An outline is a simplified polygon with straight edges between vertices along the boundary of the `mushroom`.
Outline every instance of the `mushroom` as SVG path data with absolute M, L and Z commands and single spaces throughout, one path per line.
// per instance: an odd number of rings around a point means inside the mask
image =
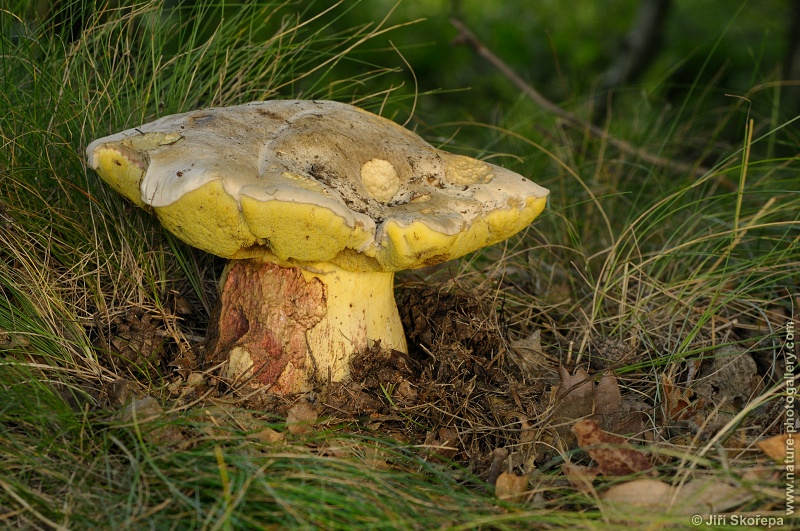
M 200 110 L 171 116 L 94 141 L 87 148 L 89 165 L 114 189 L 141 207 L 154 211 L 165 228 L 190 245 L 229 260 L 221 276 L 218 326 L 208 334 L 217 338 L 208 345 L 212 359 L 224 361 L 223 375 L 278 394 L 305 392 L 324 382 L 345 379 L 353 356 L 380 341 L 380 348 L 408 351 L 393 293 L 394 272 L 440 263 L 503 240 L 525 228 L 544 208 L 548 191 L 516 173 L 483 161 L 438 150 L 398 124 L 350 105 L 335 102 L 286 100 Z

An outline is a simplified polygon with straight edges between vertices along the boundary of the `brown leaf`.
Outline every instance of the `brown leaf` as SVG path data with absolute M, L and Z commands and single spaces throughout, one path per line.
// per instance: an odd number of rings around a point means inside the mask
M 623 402 L 617 378 L 611 373 L 604 374 L 595 386 L 587 371 L 583 368 L 578 368 L 573 376 L 564 368 L 560 366 L 559 371 L 561 382 L 556 391 L 556 398 L 559 402 L 556 407 L 555 418 L 576 419 L 589 416 L 593 414 L 605 416 L 620 412 Z
M 647 418 L 646 410 L 649 408 L 645 403 L 639 400 L 630 398 L 623 399 L 619 409 L 609 414 L 600 415 L 601 427 L 605 430 L 613 433 L 624 434 L 638 434 L 642 432 Z
M 424 444 L 435 453 L 447 459 L 454 457 L 458 453 L 459 440 L 457 430 L 447 427 L 441 427 L 436 431 L 431 431 L 426 434 Z
M 181 296 L 179 292 L 175 290 L 171 290 L 170 293 L 172 296 L 172 309 L 174 313 L 181 315 L 190 315 L 194 313 L 194 306 L 188 300 Z
M 572 421 L 593 414 L 593 403 L 594 385 L 585 369 L 579 367 L 573 376 L 563 367 L 559 367 L 558 371 L 561 382 L 556 390 L 555 396 L 556 404 L 553 415 L 554 421 L 558 424 Z M 569 432 L 565 425 L 557 430 L 562 438 L 567 436 Z
M 676 387 L 674 383 L 666 374 L 662 374 L 662 384 L 663 394 L 664 414 L 667 420 L 676 421 L 692 419 L 704 405 L 704 399 L 693 400 L 693 391 L 689 389 L 683 390 Z
M 601 430 L 597 421 L 589 419 L 583 419 L 573 425 L 572 432 L 578 437 L 578 445 L 583 449 L 597 462 L 600 472 L 607 476 L 620 476 L 632 474 L 650 469 L 651 465 L 646 454 L 631 447 L 623 437 L 605 432 Z
M 406 406 L 415 405 L 418 395 L 417 391 L 408 380 L 402 379 L 394 389 L 393 398 L 396 403 L 402 406 Z
M 392 468 L 388 461 L 389 453 L 378 448 L 372 447 L 364 450 L 363 462 L 368 466 L 374 469 L 385 470 Z
M 314 407 L 310 404 L 306 402 L 298 402 L 289 409 L 286 421 L 288 430 L 292 435 L 304 434 L 313 430 L 313 426 L 317 418 L 317 413 Z
M 677 489 L 661 481 L 650 479 L 633 480 L 610 488 L 600 496 L 602 500 L 619 505 L 626 505 L 685 515 L 722 513 L 747 501 L 753 496 L 746 488 L 734 486 L 716 479 L 704 478 L 693 480 Z
M 591 406 L 591 399 L 593 395 L 594 387 L 588 373 L 584 368 L 580 367 L 576 370 L 574 375 L 570 375 L 566 368 L 560 366 L 558 370 L 561 381 L 556 397 L 558 399 L 566 401 L 583 402 L 588 401 Z
M 629 505 L 642 508 L 655 509 L 662 511 L 669 506 L 671 498 L 674 493 L 674 488 L 668 484 L 654 479 L 639 479 L 613 486 L 603 493 L 600 497 L 603 501 L 614 504 L 625 505 Z
M 684 485 L 678 490 L 677 497 L 678 510 L 683 514 L 708 514 L 721 513 L 740 505 L 753 497 L 750 491 L 744 487 L 732 485 L 718 479 L 706 478 L 692 480 Z
M 165 414 L 163 409 L 157 400 L 149 395 L 141 399 L 134 398 L 128 406 L 119 413 L 120 419 L 124 422 L 131 422 L 137 424 L 141 430 L 143 438 L 149 443 L 157 445 L 176 444 L 184 443 L 185 438 L 178 427 L 169 424 L 154 422 Z
M 134 398 L 126 408 L 121 411 L 120 415 L 122 422 L 147 422 L 159 417 L 164 413 L 163 409 L 157 400 L 151 396 L 146 396 L 141 399 Z
M 769 457 L 778 463 L 782 464 L 785 462 L 788 443 L 789 439 L 793 439 L 791 445 L 794 450 L 794 439 L 793 434 L 788 434 L 777 435 L 756 443 L 759 448 Z
M 691 385 L 695 395 L 717 403 L 724 399 L 728 403 L 739 407 L 749 402 L 751 398 L 759 393 L 763 385 L 758 374 L 758 369 L 755 361 L 749 353 L 739 347 L 729 345 L 719 348 L 714 354 L 714 358 L 709 362 L 705 362 Z
M 0 347 L 4 348 L 23 347 L 29 345 L 28 339 L 22 335 L 13 334 L 9 332 L 0 327 Z
M 503 472 L 498 477 L 495 484 L 495 493 L 498 498 L 511 501 L 519 501 L 522 497 L 523 493 L 527 490 L 528 480 L 528 476 L 518 476 L 512 473 Z
M 601 415 L 609 415 L 619 411 L 622 405 L 622 397 L 618 382 L 615 376 L 611 373 L 605 373 L 601 378 L 595 389 L 594 403 L 595 407 L 595 413 Z
M 523 416 L 519 416 L 519 420 L 521 427 L 519 442 L 522 444 L 534 443 L 537 439 L 537 435 L 538 431 L 529 423 L 527 418 Z
M 639 401 L 630 399 L 623 399 L 618 380 L 612 372 L 605 373 L 595 385 L 584 368 L 577 369 L 574 375 L 570 375 L 566 369 L 560 366 L 559 371 L 561 382 L 553 393 L 556 401 L 553 417 L 557 432 L 562 439 L 571 439 L 568 424 L 581 418 L 593 418 L 599 421 L 602 429 L 620 433 L 636 434 L 642 431 L 647 416 L 642 412 L 647 407 Z
M 270 428 L 266 428 L 258 432 L 248 436 L 251 438 L 265 443 L 272 443 L 283 442 L 285 439 L 285 435 L 282 433 L 274 430 Z
M 592 483 L 600 471 L 597 467 L 590 467 L 575 465 L 568 463 L 564 463 L 562 466 L 562 471 L 572 486 L 578 490 L 585 493 L 589 493 L 593 492 Z
M 114 381 L 103 385 L 101 389 L 101 402 L 104 407 L 111 406 L 121 406 L 127 404 L 129 399 L 134 396 L 138 386 L 135 382 L 121 378 L 119 378 Z M 126 411 L 134 407 L 131 403 Z M 151 397 L 147 397 L 154 401 L 158 406 L 157 401 Z M 140 402 L 139 406 L 143 405 Z
M 541 330 L 536 329 L 529 337 L 511 342 L 509 351 L 509 355 L 512 360 L 522 371 L 524 376 L 536 376 L 553 369 L 549 369 L 551 362 L 545 354 L 541 344 Z

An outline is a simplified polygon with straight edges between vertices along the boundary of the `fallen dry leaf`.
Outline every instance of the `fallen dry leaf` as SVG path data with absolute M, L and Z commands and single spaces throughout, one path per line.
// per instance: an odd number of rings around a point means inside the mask
M 25 336 L 11 333 L 0 327 L 0 347 L 10 349 L 16 347 L 23 347 L 29 345 L 29 341 Z
M 250 438 L 266 443 L 272 443 L 283 442 L 285 439 L 285 435 L 282 433 L 277 431 L 270 428 L 265 428 L 258 432 L 249 435 Z
M 615 505 L 624 505 L 686 515 L 723 513 L 748 501 L 752 496 L 746 488 L 737 486 L 711 478 L 694 479 L 679 488 L 654 479 L 640 479 L 613 486 L 601 495 L 600 499 Z
M 592 483 L 599 473 L 599 470 L 595 467 L 589 467 L 571 464 L 565 462 L 562 466 L 562 471 L 572 486 L 583 493 L 589 493 L 593 492 Z
M 751 483 L 761 484 L 776 480 L 780 476 L 781 472 L 777 470 L 773 466 L 767 465 L 765 466 L 757 466 L 744 469 L 740 476 L 741 480 L 745 483 Z
M 145 422 L 160 417 L 163 413 L 163 409 L 157 400 L 151 396 L 147 396 L 141 399 L 134 398 L 127 407 L 120 412 L 122 422 Z
M 396 386 L 394 390 L 393 397 L 394 400 L 398 405 L 405 406 L 415 405 L 418 395 L 417 391 L 408 380 L 402 379 Z
M 104 407 L 113 406 L 121 406 L 127 404 L 130 398 L 135 395 L 138 386 L 135 382 L 121 378 L 103 385 L 101 389 L 101 402 Z M 134 407 L 132 402 L 126 409 L 126 411 Z M 154 398 L 148 397 L 142 400 L 152 399 L 158 405 Z M 140 402 L 139 406 L 143 405 Z
M 558 435 L 562 440 L 567 440 L 570 433 L 569 426 L 574 420 L 592 415 L 594 407 L 593 403 L 594 385 L 585 369 L 579 367 L 572 376 L 565 367 L 559 367 L 558 372 L 561 382 L 555 390 L 555 407 L 553 413 L 553 421 L 557 427 L 555 428 Z
M 622 400 L 621 407 L 616 411 L 610 414 L 600 415 L 601 427 L 606 430 L 613 433 L 630 434 L 640 434 L 643 432 L 645 423 L 647 420 L 647 405 L 640 400 L 627 398 Z
M 447 459 L 451 459 L 457 454 L 459 443 L 458 433 L 455 429 L 447 427 L 439 427 L 437 431 L 431 431 L 426 434 L 424 445 L 438 455 Z
M 559 405 L 560 409 L 568 410 L 578 415 L 569 418 L 578 418 L 592 413 L 593 409 L 594 385 L 588 373 L 584 368 L 580 367 L 576 370 L 574 375 L 570 375 L 566 368 L 560 366 L 558 370 L 561 381 L 556 394 L 556 399 L 561 401 Z
M 613 486 L 601 494 L 600 498 L 604 501 L 614 504 L 623 505 L 629 505 L 641 508 L 646 508 L 662 510 L 666 509 L 669 505 L 674 491 L 673 487 L 668 484 L 658 480 L 652 479 L 639 479 Z
M 531 424 L 525 416 L 519 416 L 519 420 L 521 427 L 519 441 L 522 444 L 533 443 L 537 440 L 538 436 L 538 430 L 534 429 L 534 425 Z
M 610 415 L 618 411 L 622 405 L 622 397 L 618 382 L 615 376 L 611 373 L 605 373 L 601 378 L 594 391 L 594 413 L 601 415 Z
M 148 396 L 141 399 L 134 398 L 127 407 L 122 410 L 118 415 L 123 422 L 131 422 L 138 425 L 144 439 L 149 443 L 159 445 L 184 443 L 186 439 L 178 427 L 167 424 L 157 424 L 152 422 L 164 415 L 164 410 L 154 397 Z
M 511 342 L 509 351 L 509 356 L 514 363 L 521 369 L 524 375 L 532 376 L 536 376 L 540 375 L 544 372 L 550 372 L 551 363 L 544 351 L 541 344 L 541 330 L 536 329 L 528 338 L 516 340 Z
M 306 402 L 298 402 L 288 410 L 286 422 L 288 431 L 293 435 L 304 434 L 313 430 L 313 426 L 317 418 L 317 412 L 313 406 Z
M 387 470 L 391 468 L 388 459 L 389 454 L 381 449 L 373 447 L 364 449 L 363 462 L 368 466 L 374 469 Z
M 693 400 L 693 391 L 689 389 L 682 390 L 676 387 L 673 381 L 666 374 L 662 374 L 663 406 L 663 414 L 667 420 L 674 421 L 688 420 L 696 416 L 703 406 L 705 401 L 703 399 Z
M 526 490 L 528 485 L 528 476 L 518 476 L 512 473 L 502 472 L 497 478 L 495 485 L 495 493 L 497 497 L 503 500 L 514 501 L 519 501 Z
M 579 446 L 587 452 L 596 462 L 601 473 L 606 476 L 619 476 L 628 475 L 647 470 L 652 467 L 646 454 L 631 447 L 625 438 L 603 431 L 596 420 L 588 419 L 583 419 L 573 425 L 572 431 L 577 437 Z
M 752 496 L 748 489 L 711 478 L 693 479 L 681 487 L 677 493 L 676 509 L 682 514 L 711 514 L 724 512 L 749 500 Z
M 556 403 L 553 416 L 557 432 L 562 439 L 570 437 L 569 424 L 581 418 L 592 418 L 599 421 L 603 429 L 616 432 L 637 434 L 642 431 L 646 415 L 642 412 L 647 407 L 637 400 L 623 399 L 618 380 L 613 373 L 606 372 L 595 385 L 587 371 L 579 367 L 572 376 L 561 366 L 559 372 L 561 382 L 554 392 Z
M 774 436 L 756 443 L 759 448 L 769 457 L 778 463 L 783 464 L 786 459 L 786 454 L 789 444 L 787 444 L 788 440 L 792 438 L 791 448 L 794 449 L 795 441 L 792 434 L 787 434 L 789 433 Z

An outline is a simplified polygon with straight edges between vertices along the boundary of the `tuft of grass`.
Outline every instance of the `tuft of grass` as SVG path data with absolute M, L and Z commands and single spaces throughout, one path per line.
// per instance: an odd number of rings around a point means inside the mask
M 388 529 L 431 526 L 440 521 L 465 522 L 496 513 L 493 497 L 464 488 L 452 476 L 416 457 L 405 448 L 338 436 L 338 446 L 380 447 L 397 469 L 371 468 L 358 459 L 334 457 L 338 450 L 329 439 L 297 439 L 288 444 L 263 443 L 239 429 L 220 430 L 219 425 L 198 414 L 184 416 L 167 424 L 193 434 L 178 446 L 147 444 L 148 424 L 124 424 L 89 415 L 76 415 L 40 404 L 43 409 L 19 414 L 4 411 L 4 419 L 15 419 L 17 426 L 11 429 L 4 423 L 3 454 L 16 457 L 5 466 L 0 488 L 5 520 L 27 527 L 86 528 L 117 526 L 132 528 L 143 526 L 162 527 L 260 529 L 269 528 Z M 47 434 L 33 431 L 47 423 Z M 325 451 L 313 451 L 315 445 L 325 445 Z

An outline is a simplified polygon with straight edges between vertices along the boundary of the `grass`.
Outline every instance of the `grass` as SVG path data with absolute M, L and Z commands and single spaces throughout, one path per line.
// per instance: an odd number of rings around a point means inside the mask
M 221 264 L 164 233 L 153 218 L 121 200 L 86 168 L 83 150 L 91 139 L 166 115 L 202 107 L 281 97 L 339 99 L 377 111 L 410 110 L 414 96 L 396 80 L 397 70 L 374 63 L 359 51 L 402 25 L 391 18 L 343 29 L 338 24 L 357 4 L 314 5 L 274 2 L 170 8 L 155 0 L 96 9 L 75 41 L 54 35 L 47 21 L 36 22 L 25 1 L 10 5 L 0 16 L 0 383 L 0 521 L 12 528 L 212 528 L 448 529 L 617 528 L 618 523 L 686 526 L 687 516 L 631 507 L 618 514 L 599 496 L 621 479 L 607 478 L 585 490 L 568 483 L 559 466 L 562 462 L 590 463 L 580 449 L 551 437 L 554 406 L 541 384 L 527 418 L 537 434 L 537 444 L 522 442 L 516 416 L 505 431 L 447 411 L 462 435 L 503 442 L 519 459 L 546 457 L 512 467 L 530 478 L 522 500 L 502 501 L 485 481 L 483 454 L 452 461 L 434 456 L 409 434 L 440 427 L 415 409 L 392 409 L 406 416 L 407 435 L 328 421 L 318 430 L 272 442 L 256 435 L 267 429 L 286 432 L 281 416 L 232 406 L 225 397 L 173 386 L 180 372 L 160 359 L 179 361 L 201 347 Z M 777 121 L 775 108 L 752 113 L 729 144 L 720 127 L 709 130 L 697 124 L 742 122 L 740 100 L 723 109 L 704 107 L 704 98 L 713 88 L 695 87 L 682 114 L 665 117 L 644 105 L 621 132 L 667 159 L 693 153 L 711 168 L 690 176 L 625 157 L 601 142 L 548 125 L 550 119 L 520 100 L 499 127 L 467 122 L 417 128 L 430 140 L 467 153 L 478 141 L 489 147 L 477 154 L 531 176 L 552 190 L 549 209 L 525 234 L 441 269 L 404 275 L 474 294 L 502 324 L 507 344 L 539 330 L 547 356 L 568 367 L 589 366 L 593 375 L 614 371 L 626 396 L 646 405 L 647 420 L 635 438 L 651 457 L 662 480 L 677 486 L 699 476 L 740 485 L 748 493 L 737 512 L 783 515 L 782 471 L 755 448 L 754 442 L 780 431 L 787 383 L 783 377 L 787 321 L 796 319 L 800 281 L 800 189 L 794 120 Z M 743 403 L 691 399 L 702 415 L 685 418 L 665 388 L 690 389 L 695 378 L 720 383 L 703 371 L 732 344 L 759 362 L 760 388 Z M 120 414 L 133 395 L 156 397 L 164 408 L 151 420 Z
M 46 526 L 74 528 L 106 527 L 112 525 L 137 528 L 141 526 L 168 527 L 179 522 L 182 528 L 232 528 L 288 527 L 311 528 L 412 528 L 442 518 L 460 520 L 493 514 L 492 500 L 486 495 L 480 507 L 473 506 L 477 496 L 437 469 L 396 448 L 396 460 L 415 473 L 370 469 L 357 460 L 318 455 L 307 449 L 315 440 L 299 440 L 280 448 L 258 443 L 237 430 L 224 431 L 189 414 L 179 421 L 184 427 L 201 432 L 190 448 L 155 448 L 147 444 L 136 428 L 118 426 L 90 418 L 71 422 L 66 420 L 55 432 L 42 437 L 46 442 L 37 448 L 24 447 L 20 437 L 14 437 L 6 444 L 31 459 L 17 460 L 2 485 L 9 502 L 25 508 L 23 516 L 7 514 L 25 526 Z M 368 446 L 370 441 L 342 440 L 344 444 Z M 325 438 L 325 443 L 332 452 L 336 439 Z M 35 425 L 37 418 L 31 414 L 27 422 Z

